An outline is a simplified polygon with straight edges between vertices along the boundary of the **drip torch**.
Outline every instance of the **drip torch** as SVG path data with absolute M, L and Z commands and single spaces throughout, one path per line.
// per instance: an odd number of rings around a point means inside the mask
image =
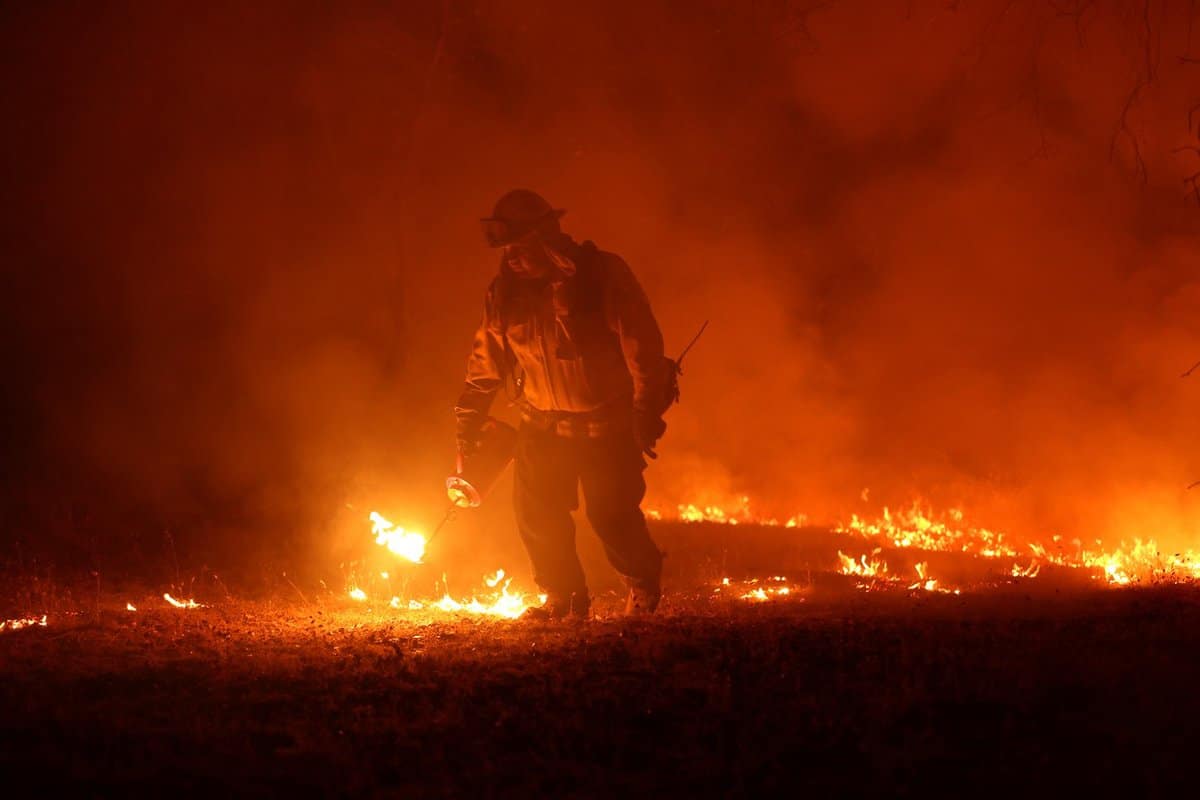
M 447 477 L 445 483 L 450 504 L 444 516 L 427 540 L 427 545 L 435 539 L 447 523 L 454 518 L 459 510 L 479 507 L 509 463 L 513 461 L 518 433 L 514 427 L 489 416 L 480 429 L 480 442 L 477 451 L 469 458 L 460 457 L 456 474 Z

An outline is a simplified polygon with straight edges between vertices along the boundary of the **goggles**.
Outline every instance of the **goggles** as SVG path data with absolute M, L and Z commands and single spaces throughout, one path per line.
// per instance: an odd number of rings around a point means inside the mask
M 513 241 L 528 232 L 527 226 L 518 226 L 501 219 L 481 219 L 481 226 L 486 241 L 489 247 L 496 248 L 501 247 Z

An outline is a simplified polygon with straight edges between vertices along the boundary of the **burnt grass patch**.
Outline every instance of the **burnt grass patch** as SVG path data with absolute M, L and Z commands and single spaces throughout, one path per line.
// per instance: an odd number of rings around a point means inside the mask
M 65 788 L 100 795 L 150 791 L 301 794 L 593 796 L 644 794 L 743 796 L 795 788 L 827 794 L 991 794 L 1003 790 L 1034 794 L 1123 789 L 1149 794 L 1187 784 L 1200 731 L 1200 704 L 1195 689 L 1200 652 L 1200 593 L 1191 587 L 1027 592 L 1021 589 L 958 596 L 828 589 L 816 585 L 803 595 L 760 605 L 712 597 L 710 587 L 672 594 L 661 616 L 629 622 L 613 615 L 616 597 L 602 599 L 599 618 L 589 623 L 540 624 L 245 601 L 186 611 L 167 608 L 129 613 L 115 607 L 51 620 L 52 625 L 0 635 L 0 763 L 11 791 L 25 795 Z

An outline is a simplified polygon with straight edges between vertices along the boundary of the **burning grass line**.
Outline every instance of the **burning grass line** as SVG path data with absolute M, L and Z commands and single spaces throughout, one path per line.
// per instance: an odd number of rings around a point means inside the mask
M 1075 553 L 1054 552 L 1038 542 L 1018 546 L 1006 533 L 966 524 L 961 510 L 952 508 L 944 515 L 936 515 L 915 500 L 910 508 L 894 512 L 884 506 L 881 516 L 873 521 L 852 515 L 849 523 L 834 526 L 832 531 L 872 542 L 884 542 L 884 547 L 934 553 L 955 553 L 997 561 L 1012 559 L 1014 566 L 1005 571 L 1012 577 L 1035 578 L 1043 565 L 1051 565 L 1089 573 L 1093 579 L 1115 587 L 1147 582 L 1183 583 L 1200 581 L 1200 552 L 1190 550 L 1171 554 L 1163 554 L 1154 540 L 1123 541 L 1111 550 L 1102 549 L 1098 540 L 1096 550 L 1084 548 L 1077 539 Z M 674 520 L 682 523 L 749 524 L 779 528 L 777 519 L 751 515 L 749 498 L 743 496 L 736 507 L 680 503 Z M 874 569 L 872 563 L 864 561 L 844 568 L 864 577 Z M 808 522 L 802 514 L 789 519 L 783 527 L 797 527 Z M 1026 567 L 1016 566 L 1017 560 L 1030 557 L 1034 560 Z M 647 515 L 655 519 L 668 519 L 662 513 L 651 511 Z M 1055 535 L 1051 540 L 1057 545 L 1063 538 Z M 1200 486 L 1200 480 L 1187 488 Z
M 40 617 L 29 617 L 4 620 L 0 620 L 0 632 L 8 632 L 30 627 L 47 627 L 48 621 L 48 616 L 44 614 Z

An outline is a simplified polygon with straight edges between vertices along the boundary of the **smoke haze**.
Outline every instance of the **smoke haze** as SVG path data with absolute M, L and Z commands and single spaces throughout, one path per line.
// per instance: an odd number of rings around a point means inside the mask
M 707 319 L 712 324 L 684 367 L 682 404 L 670 411 L 662 458 L 648 470 L 651 505 L 750 499 L 762 513 L 830 521 L 919 498 L 1024 536 L 1153 537 L 1170 545 L 1199 547 L 1200 500 L 1184 489 L 1200 476 L 1199 377 L 1178 377 L 1200 354 L 1200 198 L 1185 180 L 1200 168 L 1200 14 L 1193 2 L 772 2 L 478 3 L 25 4 L 0 11 L 6 252 L 5 331 L 8 536 L 103 548 L 176 529 L 198 554 L 272 545 L 329 562 L 350 553 L 372 507 L 420 527 L 437 521 L 453 445 L 452 407 L 496 255 L 483 245 L 476 221 L 506 189 L 529 186 L 568 211 L 563 229 L 624 256 L 645 286 L 673 352 Z M 519 553 L 506 497 L 445 541 L 447 559 Z

